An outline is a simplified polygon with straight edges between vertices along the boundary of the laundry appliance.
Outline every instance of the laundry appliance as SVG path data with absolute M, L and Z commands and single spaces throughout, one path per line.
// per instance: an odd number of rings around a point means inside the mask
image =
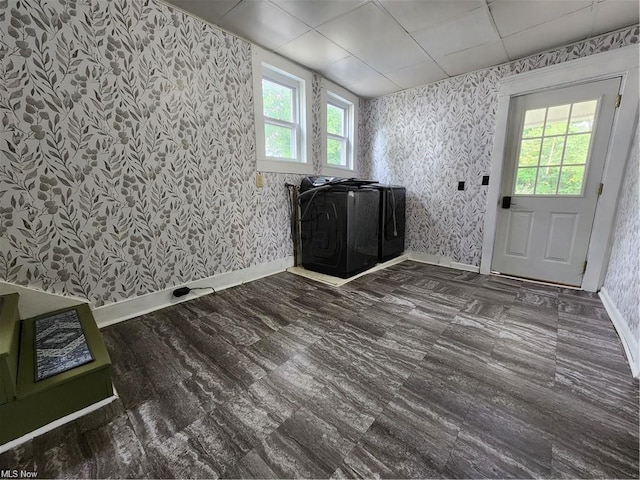
M 306 269 L 342 278 L 347 278 L 368 269 L 377 263 L 379 254 L 380 195 L 380 190 L 367 186 L 374 182 L 354 179 L 344 179 L 333 177 L 306 177 L 301 183 L 299 199 L 300 209 L 301 252 L 302 264 Z
M 380 218 L 379 231 L 378 259 L 381 263 L 401 255 L 404 251 L 405 247 L 406 192 L 405 187 L 393 185 L 374 184 L 370 186 L 380 191 L 380 195 L 379 218 Z

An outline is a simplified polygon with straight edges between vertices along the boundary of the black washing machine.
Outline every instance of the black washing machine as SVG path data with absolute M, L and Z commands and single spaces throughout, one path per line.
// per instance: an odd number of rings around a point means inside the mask
M 309 270 L 343 278 L 349 277 L 368 269 L 377 263 L 379 254 L 380 190 L 366 186 L 372 182 L 325 177 L 321 179 L 303 180 L 300 197 L 300 210 L 302 265 Z
M 406 196 L 406 191 L 405 187 L 392 185 L 375 184 L 370 186 L 380 191 L 380 205 L 379 210 L 380 220 L 378 257 L 379 261 L 386 261 L 401 255 L 404 251 L 405 247 Z

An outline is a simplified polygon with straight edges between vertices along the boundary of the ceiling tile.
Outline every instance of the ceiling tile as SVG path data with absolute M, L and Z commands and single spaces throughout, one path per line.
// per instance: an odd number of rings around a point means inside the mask
M 595 5 L 593 29 L 590 35 L 596 35 L 607 32 L 638 23 L 640 15 L 640 2 L 637 0 L 608 0 L 599 2 Z
M 474 10 L 447 22 L 412 33 L 413 38 L 436 60 L 445 55 L 471 48 L 480 45 L 500 40 L 490 20 L 485 6 Z
M 275 49 L 295 38 L 309 31 L 309 27 L 299 20 L 269 2 L 257 0 L 244 0 L 223 17 L 219 23 L 223 27 L 268 49 Z
M 305 34 L 280 47 L 276 52 L 295 61 L 315 70 L 320 70 L 341 59 L 348 57 L 350 54 L 346 51 L 320 34 L 315 31 L 310 31 Z
M 353 84 L 380 76 L 377 72 L 360 60 L 352 56 L 338 61 L 320 70 L 323 75 L 329 79 L 334 81 L 339 84 L 344 85 Z
M 236 5 L 241 1 L 239 0 L 216 0 L 214 3 L 209 0 L 165 0 L 168 2 L 211 23 L 217 23 L 219 19 L 232 9 Z
M 499 40 L 492 43 L 480 45 L 475 47 L 453 53 L 438 59 L 439 65 L 451 76 L 469 72 L 507 62 L 509 60 L 502 44 Z
M 428 56 L 420 47 L 387 13 L 374 3 L 368 3 L 348 14 L 321 25 L 317 30 L 331 40 L 358 57 L 373 68 L 383 73 L 427 60 Z
M 511 59 L 520 58 L 549 49 L 565 45 L 588 37 L 591 29 L 592 15 L 591 8 L 586 8 L 531 28 L 507 37 L 503 38 L 503 43 L 508 54 Z
M 352 84 L 346 85 L 347 88 L 360 97 L 369 98 L 373 98 L 378 97 L 399 91 L 401 87 L 392 82 L 380 74 L 376 74 L 376 77 L 369 78 L 365 81 L 359 82 Z
M 380 0 L 383 6 L 407 31 L 412 32 L 447 21 L 479 7 L 483 6 L 483 0 L 432 0 L 428 1 L 422 0 Z
M 361 0 L 324 0 L 320 1 L 316 0 L 271 0 L 292 15 L 296 17 L 312 27 L 315 27 L 325 22 L 348 12 L 364 2 Z
M 592 5 L 592 0 L 568 0 L 538 1 L 529 1 L 495 0 L 489 7 L 497 28 L 502 38 L 513 34 L 558 18 L 575 11 L 588 7 Z
M 378 40 L 387 39 L 380 43 L 374 42 L 365 51 L 361 51 L 357 56 L 373 68 L 384 74 L 398 69 L 424 61 L 428 61 L 429 57 L 419 45 L 407 34 L 400 36 L 393 35 L 387 32 L 378 36 Z
M 409 88 L 435 82 L 449 76 L 432 60 L 427 61 L 385 74 L 388 79 L 403 88 Z

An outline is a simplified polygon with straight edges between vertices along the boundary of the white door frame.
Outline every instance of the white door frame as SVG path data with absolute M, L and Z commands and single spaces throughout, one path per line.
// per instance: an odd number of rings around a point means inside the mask
M 504 78 L 500 82 L 495 132 L 484 228 L 480 273 L 490 274 L 498 215 L 501 184 L 507 139 L 507 131 L 511 97 L 558 87 L 615 77 L 622 77 L 621 92 L 622 100 L 615 116 L 603 174 L 604 189 L 597 204 L 587 256 L 587 268 L 583 277 L 581 289 L 596 292 L 603 284 L 611 248 L 611 235 L 626 162 L 629 155 L 638 113 L 639 95 L 639 45 L 634 45 Z

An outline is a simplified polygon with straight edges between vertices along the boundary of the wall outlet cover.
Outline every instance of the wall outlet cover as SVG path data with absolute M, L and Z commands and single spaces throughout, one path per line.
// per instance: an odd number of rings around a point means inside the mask
M 459 181 L 458 184 L 458 188 L 456 189 L 461 190 L 465 190 L 465 182 L 463 181 Z
M 482 185 L 489 185 L 489 177 L 490 176 L 486 175 L 482 177 Z
M 262 174 L 261 173 L 257 173 L 256 176 L 256 186 L 260 188 L 264 187 L 264 178 Z

